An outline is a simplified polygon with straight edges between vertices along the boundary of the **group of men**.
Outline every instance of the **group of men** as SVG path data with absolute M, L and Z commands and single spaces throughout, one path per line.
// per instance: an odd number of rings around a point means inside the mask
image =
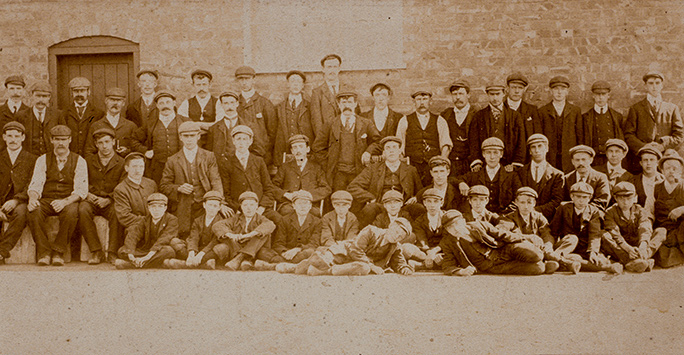
M 202 69 L 191 72 L 195 95 L 177 105 L 176 94 L 158 89 L 159 73 L 144 69 L 137 74 L 141 96 L 129 103 L 125 89 L 106 88 L 104 111 L 92 105 L 90 80 L 78 76 L 68 83 L 73 101 L 64 112 L 51 107 L 52 89 L 48 83 L 37 82 L 28 89 L 30 107 L 24 104 L 26 84 L 21 76 L 9 76 L 5 82 L 9 99 L 0 108 L 0 124 L 3 134 L 0 183 L 2 234 L 0 238 L 0 263 L 6 260 L 27 225 L 32 231 L 39 265 L 63 265 L 68 248 L 84 240 L 91 252 L 90 265 L 108 261 L 118 268 L 150 267 L 267 270 L 314 275 L 359 275 L 439 269 L 452 276 L 485 273 L 535 274 L 571 271 L 645 272 L 657 265 L 668 267 L 684 263 L 684 229 L 679 228 L 684 209 L 683 160 L 677 152 L 684 138 L 684 125 L 677 106 L 662 100 L 663 75 L 652 71 L 643 77 L 648 97 L 632 106 L 626 118 L 609 106 L 611 84 L 598 80 L 591 88 L 595 106 L 585 113 L 567 101 L 570 80 L 560 75 L 548 81 L 553 101 L 539 108 L 522 100 L 529 82 L 520 72 L 509 75 L 505 85 L 487 85 L 488 104 L 478 111 L 469 104 L 471 85 L 459 79 L 447 88 L 455 105 L 439 114 L 430 112 L 432 92 L 418 89 L 411 96 L 416 111 L 403 115 L 388 108 L 393 89 L 381 82 L 369 88 L 375 106 L 361 114 L 356 93 L 340 83 L 341 58 L 333 53 L 320 60 L 325 81 L 309 96 L 302 92 L 308 76 L 293 69 L 286 76 L 289 93 L 277 106 L 255 90 L 255 70 L 244 65 L 234 73 L 241 90 L 211 96 L 212 73 Z M 102 245 L 93 216 L 103 216 L 109 222 L 108 245 Z M 51 237 L 46 221 L 49 216 L 59 216 L 59 232 Z

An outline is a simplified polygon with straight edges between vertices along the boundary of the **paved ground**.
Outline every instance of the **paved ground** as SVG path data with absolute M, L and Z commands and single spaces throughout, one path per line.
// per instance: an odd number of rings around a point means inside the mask
M 423 273 L 409 277 L 394 275 L 355 277 L 313 277 L 278 274 L 274 272 L 239 272 L 190 270 L 118 271 L 107 265 L 88 267 L 82 264 L 70 264 L 60 269 L 21 265 L 0 266 L 0 315 L 3 320 L 0 330 L 0 354 L 125 353 L 299 354 L 488 353 L 681 353 L 684 343 L 684 268 L 654 271 L 645 275 L 561 274 L 532 277 L 516 277 L 477 275 L 467 279 Z

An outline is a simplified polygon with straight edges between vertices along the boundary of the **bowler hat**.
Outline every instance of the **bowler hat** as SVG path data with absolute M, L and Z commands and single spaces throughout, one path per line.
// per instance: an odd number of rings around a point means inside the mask
M 340 56 L 336 54 L 328 54 L 322 58 L 320 62 L 322 67 L 323 66 L 324 66 L 325 61 L 331 59 L 337 59 L 340 64 L 342 63 L 342 60 Z

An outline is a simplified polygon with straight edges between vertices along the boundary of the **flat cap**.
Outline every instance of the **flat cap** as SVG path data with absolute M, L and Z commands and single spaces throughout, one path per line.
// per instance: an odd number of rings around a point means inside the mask
M 24 125 L 19 122 L 15 121 L 10 121 L 3 126 L 3 133 L 4 133 L 9 130 L 14 130 L 19 131 L 23 133 L 25 132 L 25 128 Z
M 139 159 L 145 160 L 145 157 L 143 153 L 137 152 L 132 152 L 128 154 L 127 154 L 124 160 L 125 163 L 129 162 L 130 160 Z
M 611 138 L 606 141 L 605 147 L 606 145 L 606 149 L 612 146 L 616 146 L 620 148 L 624 151 L 626 152 L 628 151 L 628 147 L 625 141 L 615 138 Z
M 38 81 L 32 86 L 31 93 L 38 92 L 42 92 L 51 93 L 52 89 L 50 85 L 47 81 Z
M 371 96 L 376 90 L 381 89 L 386 89 L 390 95 L 391 93 L 392 95 L 392 90 L 388 84 L 382 83 L 375 83 L 370 89 Z
M 92 137 L 96 140 L 100 137 L 104 135 L 108 135 L 114 138 L 116 137 L 116 133 L 112 129 L 107 127 L 103 127 L 94 131 Z
M 609 83 L 608 82 L 603 80 L 598 80 L 600 81 L 597 81 L 592 84 L 591 91 L 595 93 L 604 93 L 609 92 L 611 91 L 611 87 Z
M 233 91 L 223 91 L 218 97 L 219 101 L 220 100 L 224 97 L 233 97 L 237 100 L 239 101 L 239 94 Z
M 443 197 L 436 188 L 427 188 L 423 193 L 423 200 L 430 198 L 436 199 L 443 200 Z
M 383 138 L 382 138 L 380 142 L 380 146 L 384 148 L 385 144 L 389 142 L 397 142 L 401 147 L 403 143 L 401 139 L 397 136 L 387 136 Z
M 643 76 L 642 80 L 645 82 L 647 82 L 649 78 L 660 78 L 663 82 L 664 80 L 664 76 L 662 73 L 655 71 L 651 71 L 649 72 Z
M 343 190 L 339 190 L 334 192 L 331 196 L 331 202 L 345 202 L 352 203 L 353 199 L 352 195 L 347 191 Z
M 108 97 L 115 98 L 126 98 L 126 92 L 121 88 L 116 87 L 112 87 L 107 89 L 105 93 L 105 97 L 110 98 Z
M 533 188 L 526 186 L 522 187 L 520 187 L 516 192 L 516 197 L 521 195 L 534 197 L 536 199 L 538 198 L 538 194 Z
M 219 192 L 214 190 L 210 190 L 203 195 L 203 201 L 214 200 L 219 201 L 223 201 L 223 195 Z
M 289 145 L 291 146 L 292 144 L 299 143 L 305 143 L 308 145 L 310 140 L 308 136 L 301 134 L 298 134 L 291 136 L 288 140 Z
M 259 201 L 258 195 L 255 193 L 251 191 L 246 191 L 241 194 L 240 195 L 238 199 L 239 203 L 241 203 L 245 200 L 251 199 L 257 202 Z
M 191 74 L 191 79 L 194 79 L 195 76 L 202 76 L 206 77 L 211 81 L 213 78 L 212 74 L 208 71 L 203 69 L 195 69 Z
M 470 187 L 470 188 L 468 192 L 468 197 L 475 196 L 484 196 L 488 197 L 490 196 L 490 192 L 486 186 L 482 185 L 477 185 Z
M 148 74 L 153 76 L 157 79 L 159 79 L 159 74 L 156 70 L 144 69 L 142 70 L 141 70 L 136 74 L 136 78 L 141 78 L 139 77 L 145 74 Z
M 589 154 L 592 158 L 596 155 L 594 149 L 586 145 L 576 145 L 569 150 L 570 157 L 572 158 L 575 154 L 580 153 L 585 153 Z
M 524 86 L 528 86 L 528 80 L 523 74 L 519 72 L 515 72 L 508 76 L 506 80 L 507 85 L 511 83 L 518 83 Z
M 404 197 L 402 193 L 396 190 L 387 190 L 383 195 L 381 201 L 383 203 L 394 201 L 404 202 Z
M 68 126 L 64 125 L 56 125 L 50 129 L 50 135 L 53 137 L 71 137 L 71 130 Z
M 412 233 L 412 226 L 408 219 L 401 217 L 400 217 L 396 219 L 390 224 L 396 224 L 400 226 L 406 233 L 408 235 Z
M 431 169 L 435 167 L 442 166 L 446 166 L 450 168 L 451 168 L 451 162 L 449 159 L 445 158 L 440 155 L 436 155 L 429 159 L 428 164 L 429 168 Z
M 175 95 L 171 92 L 167 90 L 161 90 L 157 92 L 154 97 L 154 101 L 157 102 L 160 98 L 165 97 L 169 97 L 173 99 L 173 100 L 177 100 L 176 99 Z
M 662 148 L 659 144 L 655 143 L 647 143 L 638 150 L 637 154 L 640 158 L 643 154 L 650 154 L 655 155 L 658 159 L 662 158 Z
M 353 91 L 349 90 L 343 90 L 345 91 L 340 90 L 337 94 L 336 96 L 336 100 L 347 97 L 354 97 L 355 99 L 357 98 L 357 94 Z
M 147 204 L 158 203 L 168 204 L 168 197 L 161 193 L 156 192 L 151 194 L 147 197 Z
M 458 210 L 452 209 L 450 210 L 444 211 L 442 218 L 442 224 L 445 228 L 446 227 L 450 226 L 452 224 L 462 220 L 464 223 L 465 221 L 463 215 Z
M 238 125 L 233 128 L 231 132 L 231 136 L 233 137 L 238 134 L 243 133 L 241 134 L 246 134 L 250 136 L 250 139 L 254 135 L 252 130 L 249 126 L 243 125 Z
M 255 70 L 251 67 L 247 66 L 241 66 L 236 69 L 235 73 L 235 77 L 239 77 L 244 76 L 254 77 L 256 74 Z
M 430 97 L 432 97 L 432 93 L 430 91 L 424 90 L 417 90 L 411 94 L 411 98 L 415 98 L 417 96 L 422 96 L 426 95 Z
M 613 195 L 624 195 L 622 196 L 635 195 L 636 191 L 635 186 L 631 183 L 627 181 L 623 181 L 618 183 L 613 187 L 613 192 L 612 190 Z
M 304 83 L 305 81 L 306 83 L 306 76 L 302 71 L 296 70 L 290 70 L 286 75 L 286 80 L 290 80 L 289 79 L 292 75 L 296 75 L 301 77 Z
M 178 129 L 178 134 L 191 133 L 200 133 L 201 129 L 199 123 L 194 121 L 186 121 L 182 123 L 181 123 Z
M 488 93 L 491 91 L 502 91 L 505 89 L 503 85 L 493 84 L 489 85 L 488 84 L 485 88 L 485 92 Z
M 670 160 L 674 160 L 679 161 L 680 164 L 684 165 L 684 161 L 677 151 L 673 149 L 666 149 L 658 163 L 659 168 L 663 169 L 662 168 L 662 166 L 666 161 Z
M 570 84 L 570 82 L 568 78 L 564 76 L 554 76 L 549 82 L 549 87 L 552 88 L 556 86 L 561 85 L 569 88 Z
M 19 85 L 25 88 L 26 84 L 22 75 L 11 75 L 6 78 L 5 83 L 5 87 L 6 87 L 10 84 Z
M 530 136 L 527 140 L 527 144 L 528 146 L 532 144 L 539 143 L 544 143 L 548 144 L 549 143 L 548 138 L 544 135 L 540 133 L 535 133 Z
M 71 79 L 69 83 L 69 88 L 73 89 L 76 88 L 81 88 L 86 87 L 84 88 L 89 88 L 91 85 L 90 81 L 87 78 L 83 77 L 76 77 L 72 79 Z
M 502 140 L 500 138 L 496 137 L 489 137 L 482 142 L 481 147 L 482 150 L 489 149 L 499 149 L 504 150 L 504 144 Z
M 325 61 L 331 59 L 337 59 L 341 65 L 342 61 L 342 60 L 340 56 L 336 54 L 328 54 L 322 58 L 320 62 L 322 67 L 323 66 L 324 66 Z
M 574 183 L 570 188 L 570 193 L 582 193 L 590 195 L 593 195 L 594 190 L 593 190 L 592 186 L 585 182 L 581 181 Z
M 454 82 L 448 87 L 449 93 L 453 93 L 452 92 L 461 88 L 465 88 L 468 93 L 470 90 L 470 86 L 468 82 L 463 80 L 458 80 Z
M 295 191 L 292 195 L 292 202 L 296 202 L 296 201 L 301 199 L 311 201 L 313 201 L 313 197 L 311 193 L 309 191 L 303 190 L 297 190 L 299 191 Z

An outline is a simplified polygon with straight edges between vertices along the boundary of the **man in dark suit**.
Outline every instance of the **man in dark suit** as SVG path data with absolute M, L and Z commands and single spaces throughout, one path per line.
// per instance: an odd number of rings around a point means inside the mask
M 239 125 L 246 125 L 245 121 L 241 119 L 237 111 L 239 104 L 239 95 L 235 92 L 227 91 L 220 94 L 219 101 L 225 113 L 221 120 L 209 127 L 205 142 L 204 149 L 214 152 L 220 171 L 225 168 L 230 157 L 234 155 L 235 149 L 231 133 L 232 129 Z
M 585 145 L 579 145 L 572 148 L 569 153 L 572 162 L 576 169 L 565 175 L 564 201 L 571 201 L 571 187 L 576 183 L 581 181 L 587 183 L 592 189 L 592 195 L 590 200 L 590 204 L 594 205 L 601 211 L 605 212 L 610 198 L 610 184 L 606 175 L 595 170 L 591 166 L 592 160 L 595 154 L 592 148 Z
M 552 220 L 554 213 L 563 200 L 564 174 L 546 161 L 546 157 L 549 149 L 548 139 L 543 134 L 537 133 L 529 137 L 527 141 L 527 145 L 529 149 L 530 162 L 517 171 L 522 186 L 530 187 L 536 191 L 538 195 L 536 202 L 535 210 L 543 214 L 548 220 Z
M 586 112 L 582 115 L 583 135 L 584 139 L 583 144 L 590 146 L 595 150 L 596 154 L 594 161 L 594 166 L 601 166 L 605 165 L 607 161 L 606 152 L 608 148 L 605 143 L 610 139 L 616 139 L 623 140 L 624 138 L 622 130 L 623 116 L 618 112 L 608 105 L 611 88 L 609 83 L 601 80 L 594 83 L 591 89 L 595 104 L 593 108 Z
M 342 113 L 338 105 L 337 99 L 337 95 L 341 90 L 339 78 L 340 68 L 342 61 L 341 57 L 336 54 L 328 54 L 320 61 L 325 81 L 318 87 L 312 90 L 310 110 L 316 138 L 324 128 L 326 123 L 332 121 Z M 354 110 L 354 114 L 360 114 L 360 110 L 357 106 Z
M 519 113 L 507 107 L 503 104 L 504 92 L 504 87 L 500 85 L 489 85 L 486 87 L 489 103 L 487 106 L 476 113 L 470 126 L 469 137 L 469 143 L 471 147 L 470 156 L 470 166 L 473 171 L 479 171 L 483 166 L 483 160 L 482 151 L 476 148 L 481 146 L 485 140 L 491 137 L 495 137 L 501 140 L 505 144 L 505 148 L 501 163 L 507 173 L 513 172 L 514 168 L 522 166 L 524 162 L 525 152 L 524 146 L 525 138 L 525 129 Z
M 460 207 L 465 205 L 466 199 L 460 195 L 459 191 L 449 182 L 450 170 L 451 161 L 440 156 L 436 156 L 430 159 L 429 163 L 432 180 L 432 184 L 425 187 L 416 193 L 416 201 L 415 205 L 411 205 L 421 210 L 419 214 L 418 211 L 412 211 L 411 215 L 413 216 L 424 213 L 423 200 L 423 195 L 427 189 L 434 189 L 439 192 L 442 198 L 442 204 L 441 209 L 445 211 L 453 209 L 460 209 Z
M 370 120 L 375 126 L 380 133 L 380 137 L 382 138 L 396 135 L 397 124 L 403 115 L 394 111 L 388 106 L 392 95 L 392 91 L 388 84 L 381 83 L 377 83 L 370 88 L 370 90 L 374 103 L 373 108 L 361 114 Z
M 661 147 L 656 143 L 650 143 L 645 145 L 639 150 L 637 154 L 640 159 L 640 165 L 642 169 L 641 173 L 631 176 L 631 179 L 627 180 L 635 186 L 635 191 L 637 198 L 637 204 L 641 205 L 647 211 L 653 215 L 655 203 L 655 198 L 654 194 L 656 185 L 664 181 L 664 176 L 658 170 L 658 161 L 662 158 Z
M 3 137 L 6 147 L 0 154 L 0 176 L 0 200 L 2 204 L 0 208 L 0 221 L 3 225 L 7 222 L 7 228 L 0 235 L 0 264 L 4 264 L 6 259 L 10 257 L 10 252 L 20 238 L 27 223 L 27 189 L 35 163 L 37 157 L 22 148 L 22 143 L 25 138 L 24 127 L 20 122 L 7 122 L 3 127 Z
M 85 147 L 84 157 L 94 155 L 98 152 L 93 139 L 93 133 L 98 130 L 104 128 L 108 128 L 112 130 L 116 133 L 115 146 L 115 150 L 120 156 L 124 157 L 131 152 L 133 145 L 133 137 L 138 128 L 134 123 L 125 118 L 125 114 L 121 114 L 126 102 L 126 91 L 117 87 L 107 88 L 105 95 L 106 112 L 102 119 L 96 121 L 91 124 Z
M 69 83 L 70 90 L 72 98 L 72 104 L 69 105 L 65 112 L 66 125 L 70 128 L 73 134 L 70 150 L 84 157 L 87 136 L 90 131 L 91 124 L 104 116 L 104 112 L 100 109 L 96 107 L 89 101 L 91 84 L 87 78 L 81 77 L 77 77 L 72 79 Z
M 159 77 L 157 70 L 142 70 L 137 73 L 137 84 L 141 92 L 141 96 L 137 99 L 129 104 L 126 110 L 126 116 L 130 121 L 134 123 L 139 127 L 144 127 L 150 119 L 158 114 L 154 99 Z
M 522 100 L 528 87 L 528 79 L 521 73 L 513 73 L 507 77 L 506 82 L 507 85 L 506 92 L 507 97 L 504 105 L 520 114 L 525 130 L 525 141 L 533 134 L 538 133 L 542 133 L 542 124 L 538 112 L 537 107 Z M 526 162 L 529 161 L 529 157 L 527 157 Z
M 445 109 L 440 115 L 446 121 L 453 146 L 450 152 L 449 157 L 452 163 L 450 176 L 454 177 L 462 175 L 470 171 L 469 160 L 470 153 L 469 128 L 477 111 L 469 104 L 470 94 L 470 85 L 465 81 L 460 80 L 451 84 L 448 89 L 454 103 L 454 107 Z
M 644 144 L 654 142 L 661 144 L 664 149 L 672 148 L 678 150 L 684 138 L 684 124 L 678 108 L 675 104 L 663 101 L 661 94 L 663 86 L 664 76 L 657 72 L 650 72 L 643 76 L 647 92 L 647 97 L 631 106 L 623 126 L 625 139 L 630 151 L 626 161 L 632 162 L 628 170 L 634 174 L 639 173 L 641 169 L 635 155 Z
M 313 143 L 315 136 L 314 128 L 312 120 L 309 101 L 302 93 L 306 79 L 304 72 L 293 70 L 286 74 L 289 91 L 287 98 L 281 102 L 276 107 L 276 111 L 278 119 L 278 128 L 274 144 L 273 163 L 279 167 L 284 163 L 284 155 L 288 152 L 289 148 L 288 140 L 295 135 L 303 135 L 308 137 L 309 141 Z
M 239 99 L 238 114 L 254 132 L 254 142 L 251 148 L 254 153 L 262 157 L 270 170 L 273 165 L 273 150 L 278 128 L 278 119 L 275 108 L 271 101 L 257 92 L 254 87 L 255 77 L 256 74 L 253 68 L 247 66 L 243 66 L 236 69 L 235 74 L 236 79 L 241 89 Z
M 566 101 L 570 84 L 568 78 L 561 76 L 556 76 L 550 80 L 549 85 L 553 98 L 551 102 L 539 108 L 539 113 L 542 123 L 543 133 L 550 141 L 548 160 L 551 165 L 565 173 L 570 172 L 573 168 L 570 157 L 567 153 L 571 148 L 583 142 L 583 137 L 580 108 Z
M 41 81 L 34 84 L 31 90 L 31 101 L 33 106 L 29 110 L 20 111 L 16 119 L 24 125 L 26 138 L 24 142 L 24 147 L 28 151 L 37 156 L 44 154 L 52 148 L 50 133 L 51 129 L 56 126 L 65 123 L 63 112 L 49 106 L 52 88 L 48 82 Z
M 0 106 L 0 127 L 4 127 L 5 124 L 11 121 L 17 121 L 22 111 L 26 111 L 30 108 L 22 102 L 22 100 L 25 94 L 25 82 L 22 76 L 18 75 L 13 75 L 6 78 L 5 82 L 5 86 L 7 90 L 7 99 L 5 103 Z M 4 142 L 2 144 L 4 149 Z

